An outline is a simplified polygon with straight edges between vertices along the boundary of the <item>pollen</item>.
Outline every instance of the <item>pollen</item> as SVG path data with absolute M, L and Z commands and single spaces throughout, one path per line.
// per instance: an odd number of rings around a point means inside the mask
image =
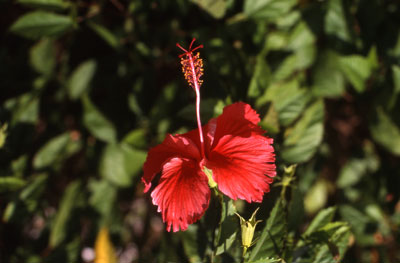
M 203 74 L 203 62 L 200 56 L 199 52 L 197 52 L 196 56 L 189 53 L 188 53 L 183 57 L 181 58 L 182 70 L 183 74 L 184 72 L 184 76 L 190 86 L 195 89 L 195 83 L 197 83 L 199 88 L 202 85 L 203 81 L 201 78 Z

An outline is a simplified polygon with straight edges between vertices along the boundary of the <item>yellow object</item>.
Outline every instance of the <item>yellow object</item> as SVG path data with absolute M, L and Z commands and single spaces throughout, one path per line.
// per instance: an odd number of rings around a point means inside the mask
M 7 126 L 8 126 L 6 122 L 5 124 L 3 124 L 0 128 L 0 147 L 1 149 L 4 145 L 6 140 L 7 134 Z
M 102 227 L 99 232 L 96 239 L 95 245 L 95 249 L 96 257 L 94 263 L 117 263 L 117 259 L 114 248 L 110 240 L 109 233 L 108 229 L 106 227 Z
M 257 224 L 262 221 L 260 220 L 256 221 L 255 217 L 257 212 L 259 208 L 257 208 L 253 213 L 250 219 L 247 221 L 237 213 L 235 214 L 239 217 L 240 221 L 242 237 L 243 255 L 244 256 L 248 248 L 253 245 L 252 241 L 254 236 L 254 232 Z
M 214 180 L 212 176 L 212 170 L 211 170 L 204 166 L 203 169 L 203 171 L 206 175 L 208 179 L 208 183 L 210 188 L 214 188 L 217 187 L 217 183 Z

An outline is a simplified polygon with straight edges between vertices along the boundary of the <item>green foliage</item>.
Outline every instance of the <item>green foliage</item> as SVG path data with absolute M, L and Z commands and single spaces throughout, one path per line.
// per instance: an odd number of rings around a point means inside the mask
M 115 128 L 111 121 L 108 120 L 97 108 L 90 100 L 86 94 L 82 99 L 84 109 L 83 118 L 83 122 L 86 128 L 91 132 L 93 136 L 100 140 L 110 143 L 115 143 L 117 139 L 116 129 Z M 74 91 L 69 94 L 75 93 Z
M 26 14 L 18 19 L 10 28 L 11 31 L 24 37 L 29 38 L 36 39 L 42 37 L 59 36 L 64 33 L 68 30 L 73 26 L 73 20 L 68 16 L 61 15 L 47 12 L 43 11 L 37 11 Z
M 96 62 L 92 60 L 88 60 L 80 64 L 72 73 L 67 83 L 68 93 L 71 99 L 75 100 L 76 99 L 80 97 L 84 92 L 88 90 L 90 82 L 92 79 L 94 75 L 96 68 Z
M 115 247 L 120 262 L 319 262 L 400 262 L 399 232 L 400 218 L 400 198 L 398 188 L 400 184 L 400 62 L 400 4 L 395 1 L 362 0 L 356 1 L 332 0 L 259 0 L 123 1 L 17 0 L 0 2 L 0 62 L 0 85 L 3 99 L 0 108 L 0 205 L 1 217 L 0 262 L 60 262 L 94 262 L 90 255 L 103 226 L 107 226 L 107 247 Z M 149 193 L 144 194 L 140 178 L 148 150 L 163 140 L 166 133 L 182 133 L 196 128 L 194 94 L 181 75 L 176 41 L 186 47 L 193 37 L 205 47 L 200 50 L 204 63 L 204 82 L 202 86 L 201 118 L 203 123 L 220 114 L 224 106 L 240 100 L 250 104 L 260 113 L 261 125 L 273 139 L 278 174 L 261 204 L 249 204 L 214 194 L 205 215 L 184 233 L 167 233 Z M 259 206 L 253 243 L 243 254 L 238 213 L 247 220 Z
M 278 199 L 266 223 L 266 225 L 262 231 L 260 237 L 252 251 L 249 258 L 249 262 L 252 262 L 254 260 L 259 260 L 263 258 L 267 258 L 272 257 L 276 255 L 280 255 L 281 251 L 283 247 L 285 233 L 286 231 L 285 214 L 283 206 L 283 200 Z
M 53 222 L 49 239 L 49 243 L 50 247 L 55 247 L 65 240 L 67 233 L 68 229 L 67 224 L 68 226 L 68 221 L 72 218 L 74 210 L 77 206 L 79 204 L 79 200 L 81 196 L 81 184 L 79 181 L 75 181 L 67 187 L 60 204 L 59 210 Z

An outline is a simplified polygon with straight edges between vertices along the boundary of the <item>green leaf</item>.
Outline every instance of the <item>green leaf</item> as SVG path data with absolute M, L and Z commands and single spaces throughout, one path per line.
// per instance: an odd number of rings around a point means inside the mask
M 64 133 L 52 139 L 43 146 L 35 156 L 33 161 L 33 165 L 35 169 L 40 169 L 49 166 L 55 162 L 65 151 L 68 144 L 70 140 L 70 136 L 68 133 Z
M 279 117 L 277 112 L 273 103 L 271 103 L 265 116 L 261 121 L 260 123 L 261 127 L 271 134 L 277 134 L 280 130 L 279 120 L 278 117 Z
M 392 68 L 393 79 L 394 89 L 394 94 L 396 95 L 400 93 L 400 66 L 396 65 L 393 65 Z
M 12 98 L 8 100 L 4 103 L 5 108 L 11 112 L 12 112 L 12 118 L 11 125 L 14 125 L 19 122 L 30 123 L 36 123 L 38 117 L 39 109 L 39 98 L 35 94 L 29 93 L 25 93 L 18 97 Z
M 297 0 L 246 0 L 244 4 L 244 13 L 249 17 L 255 19 L 266 19 L 271 20 L 279 18 L 287 13 L 291 10 L 293 6 L 297 4 Z
M 392 73 L 393 89 L 393 93 L 388 103 L 388 109 L 390 109 L 390 110 L 395 106 L 399 96 L 398 96 L 400 92 L 400 67 L 396 65 L 392 65 Z
M 286 220 L 283 202 L 281 199 L 279 199 L 272 210 L 270 215 L 264 228 L 261 233 L 261 235 L 255 246 L 252 250 L 249 258 L 247 262 L 251 262 L 267 257 L 273 257 L 280 254 L 282 248 L 284 243 L 284 238 L 286 234 Z
M 112 214 L 112 209 L 114 208 L 117 194 L 117 189 L 111 184 L 106 180 L 94 180 L 94 179 L 89 182 L 89 187 L 91 194 L 89 200 L 89 204 L 101 215 L 106 219 L 107 221 Z
M 60 203 L 60 205 L 54 220 L 54 222 L 51 228 L 49 245 L 53 248 L 56 247 L 65 240 L 68 232 L 68 228 L 67 228 L 69 221 L 72 217 L 73 211 L 77 206 L 80 198 L 81 192 L 81 185 L 80 181 L 75 181 L 67 187 Z
M 237 232 L 238 231 L 237 218 L 235 214 L 236 210 L 233 204 L 232 200 L 224 196 L 224 199 L 222 203 L 221 215 L 220 224 L 220 230 L 218 238 L 218 242 L 216 246 L 215 253 L 217 256 L 228 251 L 234 242 L 236 238 Z
M 271 78 L 271 74 L 269 66 L 268 66 L 264 52 L 262 52 L 257 56 L 256 61 L 256 63 L 252 77 L 249 86 L 248 92 L 248 96 L 251 98 L 255 98 L 259 97 L 262 93 L 267 88 Z
M 257 107 L 261 107 L 265 103 L 272 100 L 275 110 L 277 111 L 280 123 L 284 126 L 288 126 L 295 120 L 296 120 L 303 111 L 307 104 L 310 100 L 310 96 L 307 94 L 307 90 L 299 88 L 299 80 L 295 78 L 290 81 L 286 82 L 278 82 L 271 84 L 265 92 L 256 102 Z
M 131 94 L 128 95 L 128 105 L 130 110 L 135 114 L 140 117 L 143 116 L 143 113 L 141 108 L 136 97 L 136 96 L 131 93 Z
M 83 122 L 85 126 L 91 133 L 96 138 L 109 143 L 113 143 L 116 142 L 117 138 L 116 130 L 113 124 L 109 120 L 105 118 L 102 114 L 90 100 L 88 96 L 86 95 L 82 97 L 82 101 L 84 109 Z
M 193 225 L 189 225 L 188 229 L 186 231 L 182 231 L 179 233 L 182 239 L 183 248 L 186 255 L 190 263 L 195 263 L 202 262 L 202 260 L 200 254 L 199 256 L 197 235 L 198 231 L 198 225 L 192 224 Z
M 336 212 L 336 207 L 330 207 L 320 211 L 314 218 L 303 235 L 309 235 L 321 228 L 323 227 L 332 221 L 334 216 Z
M 312 90 L 315 95 L 325 97 L 335 97 L 339 96 L 343 94 L 345 90 L 345 80 L 343 75 L 340 69 L 339 57 L 337 53 L 332 51 L 325 51 L 320 54 L 316 63 L 314 67 L 313 82 Z
M 365 175 L 368 170 L 368 163 L 363 159 L 354 158 L 354 159 L 349 160 L 341 170 L 337 182 L 338 187 L 343 188 L 351 186 L 355 184 L 360 181 L 361 177 Z
M 193 0 L 191 1 L 195 3 L 198 5 L 207 12 L 213 17 L 217 19 L 218 19 L 222 18 L 225 14 L 226 10 L 226 0 Z
M 37 199 L 39 194 L 41 193 L 45 186 L 48 176 L 47 174 L 39 174 L 34 176 L 31 180 L 21 192 L 19 196 L 20 199 L 25 201 L 31 199 Z
M 66 1 L 60 0 L 17 0 L 17 3 L 23 5 L 36 8 L 42 8 L 52 10 L 62 10 L 68 8 L 70 5 L 70 3 Z
M 371 71 L 371 67 L 368 58 L 363 57 L 358 55 L 352 55 L 350 56 L 341 57 L 339 61 L 340 65 L 339 69 L 340 68 L 344 75 L 347 79 L 354 87 L 359 93 L 363 92 L 365 89 L 365 83 L 370 75 Z
M 7 206 L 4 211 L 2 218 L 4 222 L 9 222 L 14 220 L 18 215 L 20 206 L 24 204 L 28 211 L 32 211 L 36 209 L 38 202 L 39 197 L 45 189 L 45 185 L 48 177 L 47 174 L 36 174 L 30 178 L 28 183 L 26 183 L 24 188 L 22 189 L 17 198 L 7 204 Z
M 101 161 L 100 166 L 100 175 L 107 180 L 112 183 L 120 187 L 128 187 L 131 185 L 133 177 L 136 173 L 140 171 L 144 162 L 147 154 L 143 151 L 136 150 L 132 148 L 125 144 L 108 144 L 104 150 Z
M 7 192 L 9 192 L 17 190 L 23 187 L 26 183 L 26 181 L 17 177 L 8 176 L 6 177 L 0 177 L 0 193 Z
M 280 50 L 285 49 L 288 43 L 288 40 L 289 36 L 287 32 L 277 31 L 273 31 L 269 33 L 266 39 L 266 46 L 267 50 Z
M 3 148 L 4 145 L 6 141 L 7 135 L 7 129 L 8 125 L 9 124 L 5 123 L 0 127 L 0 149 Z
M 368 234 L 366 230 L 371 221 L 369 217 L 357 209 L 349 205 L 343 205 L 339 207 L 339 211 L 343 219 L 344 220 L 349 223 L 356 236 L 357 240 L 359 244 L 368 245 L 376 244 L 374 238 L 372 234 Z
M 327 35 L 333 36 L 343 41 L 347 42 L 351 42 L 351 35 L 347 24 L 346 17 L 343 5 L 341 0 L 327 0 L 327 12 L 325 16 L 325 31 Z
M 305 22 L 302 22 L 297 24 L 291 32 L 287 40 L 287 44 L 284 48 L 284 49 L 294 51 L 296 51 L 303 48 L 307 46 L 313 45 L 315 41 L 315 37 L 313 33 L 310 29 Z
M 84 92 L 88 91 L 90 85 L 89 85 L 94 75 L 96 70 L 97 64 L 94 60 L 87 60 L 79 65 L 72 73 L 68 80 L 67 85 L 69 97 L 73 100 L 75 100 L 79 98 Z
M 369 126 L 373 139 L 387 150 L 393 154 L 399 156 L 400 154 L 400 128 L 391 119 L 384 111 L 381 107 L 376 108 L 374 117 Z
M 102 38 L 106 43 L 112 47 L 112 48 L 117 49 L 120 47 L 120 42 L 118 38 L 109 30 L 105 27 L 92 21 L 88 21 L 88 26 Z
M 33 46 L 30 52 L 30 63 L 33 68 L 37 72 L 46 76 L 50 76 L 53 72 L 54 68 L 56 64 L 56 52 L 53 40 L 47 39 L 43 39 L 39 42 L 34 46 Z
M 135 148 L 141 149 L 145 149 L 147 147 L 146 138 L 146 131 L 143 129 L 135 129 L 130 132 L 123 138 L 122 142 L 130 145 Z
M 250 262 L 252 263 L 282 263 L 284 262 L 280 259 L 269 257 L 264 257 L 266 258 L 261 258 L 255 261 Z
M 331 234 L 327 244 L 322 246 L 317 252 L 315 258 L 313 262 L 329 263 L 334 262 L 340 262 L 343 258 L 345 253 L 348 248 L 349 238 L 350 240 L 351 232 L 349 226 L 338 221 L 337 227 L 340 227 L 332 234 Z
M 304 205 L 305 209 L 308 214 L 313 214 L 325 206 L 328 199 L 329 182 L 323 179 L 318 179 L 312 187 L 307 192 L 304 199 Z
M 309 160 L 315 153 L 322 140 L 323 132 L 324 105 L 322 100 L 318 100 L 309 107 L 307 109 L 299 121 L 297 121 L 293 128 L 287 130 L 285 134 L 284 147 L 281 154 L 283 159 L 290 163 L 300 163 Z
M 42 11 L 36 11 L 25 14 L 21 17 L 10 27 L 10 31 L 24 37 L 36 39 L 41 37 L 52 36 L 58 36 L 64 33 L 68 30 L 72 28 L 73 24 L 72 19 L 68 16 L 61 15 L 53 13 Z

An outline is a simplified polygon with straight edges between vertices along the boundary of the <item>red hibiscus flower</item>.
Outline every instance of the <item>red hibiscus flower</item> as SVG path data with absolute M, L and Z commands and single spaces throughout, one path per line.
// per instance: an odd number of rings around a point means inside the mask
M 142 179 L 145 185 L 145 193 L 151 188 L 151 182 L 161 170 L 161 176 L 158 184 L 151 194 L 154 205 L 158 206 L 158 211 L 162 213 L 163 221 L 167 223 L 167 231 L 187 230 L 188 225 L 198 220 L 208 208 L 211 192 L 209 185 L 209 180 L 204 170 L 206 168 L 212 171 L 212 178 L 216 183 L 219 191 L 233 199 L 242 199 L 248 202 L 261 202 L 264 194 L 269 191 L 273 178 L 276 174 L 275 167 L 275 158 L 272 139 L 262 135 L 266 132 L 258 126 L 260 120 L 258 114 L 247 104 L 240 102 L 225 107 L 222 114 L 217 118 L 212 119 L 204 126 L 184 134 L 172 135 L 168 134 L 162 143 L 150 150 L 143 168 L 144 172 Z M 199 88 L 196 76 L 192 81 L 194 89 Z M 199 96 L 197 96 L 197 118 L 199 124 Z

